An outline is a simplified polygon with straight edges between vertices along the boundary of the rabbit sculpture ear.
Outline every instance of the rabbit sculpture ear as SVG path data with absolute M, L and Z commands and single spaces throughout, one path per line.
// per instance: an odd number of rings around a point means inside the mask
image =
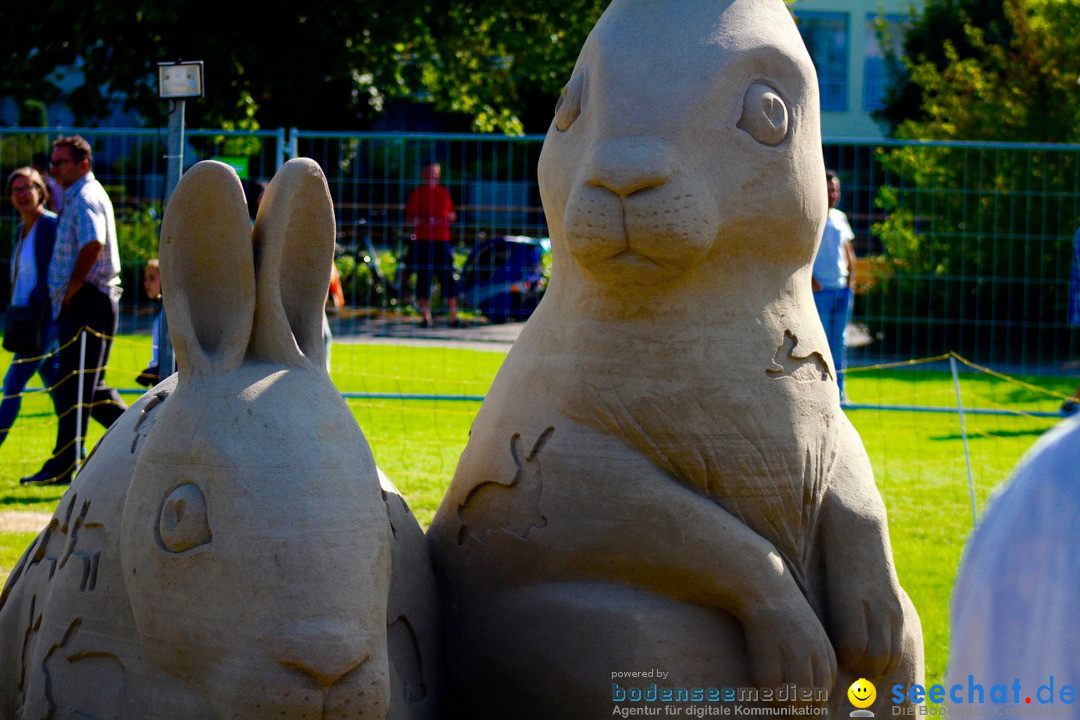
M 236 367 L 243 361 L 250 337 L 256 298 L 251 228 L 242 185 L 235 171 L 227 165 L 213 161 L 202 161 L 186 172 L 175 189 L 165 213 L 160 240 L 160 258 L 163 295 L 178 366 L 185 373 L 218 372 Z
M 293 363 L 305 357 L 318 367 L 326 369 L 322 336 L 325 305 L 333 260 L 336 228 L 332 201 L 325 178 L 317 163 L 307 158 L 298 158 L 289 161 L 278 171 L 266 190 L 257 215 L 254 232 L 257 296 L 253 334 L 250 349 L 253 356 L 278 362 Z

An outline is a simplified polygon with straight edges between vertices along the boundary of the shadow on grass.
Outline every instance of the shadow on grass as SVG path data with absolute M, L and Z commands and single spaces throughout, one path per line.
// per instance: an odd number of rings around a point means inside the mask
M 0 495 L 0 506 L 15 505 L 40 505 L 46 503 L 54 503 L 58 501 L 63 494 L 62 490 L 53 497 L 40 495 L 27 496 L 13 495 Z M 67 485 L 62 489 L 66 492 Z
M 998 376 L 967 370 L 960 373 L 959 377 L 964 404 L 969 404 L 972 397 L 992 398 L 997 405 L 1021 407 L 1044 402 L 1051 403 L 1045 409 L 1057 408 L 1062 398 L 1071 395 L 1076 385 L 1076 379 L 1072 377 L 1050 377 L 1030 375 Z M 929 388 L 935 391 L 943 391 L 955 401 L 952 373 L 929 370 L 910 369 L 892 370 L 876 370 L 869 368 L 860 374 L 858 367 L 848 370 L 848 377 L 864 383 L 897 383 L 909 388 L 912 396 L 920 395 L 919 388 Z
M 44 419 L 55 418 L 55 412 L 52 408 L 39 410 L 27 410 L 24 405 L 23 409 L 20 410 L 18 417 L 24 419 L 29 419 L 37 418 Z
M 998 430 L 991 433 L 981 433 L 977 431 L 968 432 L 968 437 L 969 441 L 981 440 L 993 440 L 1011 438 L 1038 437 L 1046 432 L 1049 428 L 1032 428 L 1027 430 L 1020 430 L 1004 431 Z M 932 441 L 963 441 L 963 435 L 959 432 L 954 434 L 930 436 L 927 438 Z

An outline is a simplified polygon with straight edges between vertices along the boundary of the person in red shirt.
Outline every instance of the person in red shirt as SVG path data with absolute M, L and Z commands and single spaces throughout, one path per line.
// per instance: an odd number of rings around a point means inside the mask
M 430 297 L 433 276 L 438 278 L 449 312 L 450 327 L 458 327 L 458 289 L 455 281 L 450 226 L 457 218 L 449 191 L 439 183 L 441 176 L 441 164 L 429 160 L 422 169 L 421 176 L 424 182 L 411 193 L 406 204 L 405 221 L 413 226 L 411 258 L 416 274 L 416 284 L 415 293 L 421 309 L 423 327 L 433 327 L 433 320 L 430 309 Z

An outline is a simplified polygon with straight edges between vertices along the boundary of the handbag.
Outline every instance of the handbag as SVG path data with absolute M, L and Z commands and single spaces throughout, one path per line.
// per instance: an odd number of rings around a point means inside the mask
M 14 305 L 8 307 L 5 316 L 5 329 L 2 347 L 10 352 L 28 356 L 34 356 L 42 354 L 45 348 L 47 331 L 51 316 L 49 302 L 41 302 L 24 306 Z

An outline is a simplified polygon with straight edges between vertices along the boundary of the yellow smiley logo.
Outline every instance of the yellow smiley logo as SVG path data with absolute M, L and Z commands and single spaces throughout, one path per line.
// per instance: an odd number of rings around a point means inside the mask
M 869 707 L 876 700 L 876 689 L 874 685 L 863 677 L 851 684 L 847 692 L 848 698 L 852 705 L 861 709 Z

